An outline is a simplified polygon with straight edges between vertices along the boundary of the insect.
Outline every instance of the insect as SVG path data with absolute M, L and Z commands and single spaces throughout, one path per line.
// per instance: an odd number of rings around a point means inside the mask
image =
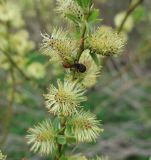
M 86 66 L 83 64 L 76 61 L 72 64 L 67 63 L 63 63 L 64 68 L 67 68 L 74 69 L 78 72 L 83 73 L 86 71 Z

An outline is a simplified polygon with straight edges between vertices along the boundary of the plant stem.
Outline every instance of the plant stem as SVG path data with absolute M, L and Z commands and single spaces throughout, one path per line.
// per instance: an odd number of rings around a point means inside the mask
M 125 16 L 122 22 L 121 23 L 121 24 L 118 29 L 117 32 L 119 35 L 123 29 L 124 26 L 128 18 L 138 6 L 142 3 L 143 3 L 144 0 L 138 0 L 138 2 L 133 5 L 131 5 L 133 1 L 133 0 L 130 2 L 130 4 L 128 8 Z M 119 69 L 113 58 L 112 57 L 110 58 L 111 62 L 116 70 L 119 71 Z
M 7 58 L 9 62 L 12 66 L 12 67 L 18 71 L 26 81 L 33 82 L 34 82 L 32 78 L 28 77 L 23 71 L 16 63 L 13 59 L 9 54 L 8 52 L 4 51 L 3 52 L 0 48 L 0 52 L 4 54 Z M 40 89 L 44 89 L 46 87 L 40 84 L 38 84 L 38 86 Z M 33 83 L 32 84 L 33 86 Z
M 0 51 L 1 52 L 5 55 L 12 66 L 17 69 L 22 76 L 27 80 L 29 80 L 29 77 L 26 75 L 25 74 L 16 63 L 10 55 L 11 51 L 10 46 L 10 35 L 9 35 L 11 31 L 10 30 L 11 26 L 10 28 L 10 23 L 8 22 L 4 25 L 6 25 L 7 31 L 6 38 L 8 42 L 8 46 L 6 50 L 7 51 L 3 51 L 1 48 Z
M 15 89 L 16 83 L 14 74 L 14 70 L 12 66 L 10 69 L 11 78 L 12 80 L 12 85 L 11 94 L 10 96 L 8 108 L 6 112 L 5 119 L 3 123 L 3 129 L 4 127 L 3 132 L 3 137 L 0 142 L 0 146 L 2 146 L 5 142 L 7 138 L 9 131 L 10 125 L 12 120 L 13 114 L 13 107 L 15 96 Z
M 80 58 L 82 53 L 84 50 L 85 34 L 86 32 L 86 24 L 84 23 L 82 28 L 80 40 L 80 44 L 79 48 L 76 59 L 77 61 L 78 62 Z
M 86 28 L 87 30 L 86 25 L 87 21 L 89 17 L 92 4 L 92 0 L 91 3 L 89 5 L 88 9 L 86 11 L 84 16 L 85 16 L 81 30 L 80 44 L 76 59 L 78 62 L 81 56 L 83 51 L 84 51 L 85 47 L 85 40 Z
M 138 0 L 137 4 L 136 2 L 132 7 L 131 4 L 127 11 L 125 16 L 119 28 L 118 29 L 118 33 L 120 33 L 123 29 L 125 23 L 128 18 L 135 9 L 145 0 Z M 132 0 L 131 3 L 133 2 Z
M 5 55 L 9 61 L 12 65 L 13 66 L 17 69 L 22 76 L 27 80 L 31 80 L 30 79 L 20 68 L 12 58 L 7 52 L 2 52 L 4 55 L 5 53 Z
M 64 151 L 64 145 L 62 144 L 58 144 L 58 154 L 55 158 L 55 160 L 59 160 L 63 155 L 64 153 L 63 149 Z M 61 117 L 61 129 L 59 134 L 61 135 L 65 135 L 64 134 L 66 127 L 66 122 L 65 117 Z

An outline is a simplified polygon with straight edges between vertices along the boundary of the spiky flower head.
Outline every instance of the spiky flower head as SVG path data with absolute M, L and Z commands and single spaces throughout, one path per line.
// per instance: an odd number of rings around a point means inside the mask
M 10 43 L 9 41 L 10 45 L 10 49 L 15 53 L 20 54 L 18 55 L 23 55 L 32 50 L 34 47 L 35 46 L 33 42 L 28 39 L 30 39 L 29 37 L 29 33 L 25 30 L 21 30 L 19 31 L 14 34 L 10 34 Z
M 93 52 L 99 54 L 103 56 L 109 56 L 116 55 L 122 52 L 125 44 L 125 38 L 124 40 L 122 36 L 121 36 L 115 31 L 110 27 L 106 26 L 101 26 L 103 27 L 99 27 L 97 31 L 94 33 L 90 39 L 90 47 Z
M 9 3 L 9 1 L 7 2 L 0 3 L 0 21 L 5 22 L 9 22 L 11 26 L 12 25 L 14 27 L 21 27 L 23 24 L 23 20 L 20 13 L 20 8 L 18 8 L 18 5 L 16 5 L 10 1 Z
M 78 72 L 75 73 L 75 80 L 76 78 L 79 82 L 80 81 L 81 84 L 85 86 L 83 87 L 89 88 L 95 85 L 96 84 L 96 80 L 97 78 L 100 74 L 101 69 L 100 65 L 99 68 L 92 59 L 89 53 L 91 51 L 89 50 L 85 50 L 82 54 L 80 58 L 80 59 L 79 63 L 84 64 L 82 65 L 86 66 L 86 71 L 84 73 Z M 73 76 L 69 77 L 71 79 L 72 77 Z
M 46 34 L 42 34 L 43 39 L 42 43 L 41 48 L 44 54 L 50 56 L 51 60 L 52 61 L 69 62 L 73 60 L 73 57 L 76 51 L 76 45 L 75 41 L 72 40 L 68 37 L 66 32 L 65 32 L 61 29 L 54 29 L 51 36 L 45 33 Z
M 97 120 L 95 115 L 89 112 L 81 111 L 80 112 L 74 115 L 73 116 L 70 120 L 69 124 L 72 126 L 73 130 L 73 132 L 77 140 L 77 142 L 90 142 L 94 140 L 98 137 L 101 132 L 103 132 L 103 129 L 100 128 L 100 122 Z
M 86 100 L 86 97 L 84 96 L 83 95 L 85 91 L 84 90 L 77 82 L 65 81 L 64 83 L 59 80 L 57 82 L 58 87 L 56 88 L 55 86 L 51 85 L 49 89 L 49 93 L 45 95 L 44 96 L 46 100 L 46 106 L 49 110 L 50 112 L 54 114 L 67 116 L 70 115 L 75 112 L 78 107 L 80 106 L 80 102 L 82 102 Z
M 0 149 L 0 160 L 6 160 L 6 157 L 8 156 L 3 155 Z
M 30 128 L 28 131 L 29 134 L 26 136 L 28 141 L 27 143 L 31 145 L 31 151 L 38 152 L 42 155 L 48 155 L 48 154 L 53 152 L 55 148 L 55 132 L 52 125 L 51 120 L 46 120 L 48 121 L 45 121 L 41 123 L 40 123 L 36 126 L 33 127 L 35 128 Z
M 74 15 L 76 18 L 81 19 L 84 17 L 83 11 L 76 1 L 74 0 L 57 0 L 57 9 L 56 9 L 57 11 L 65 16 L 70 15 Z
M 34 78 L 38 79 L 45 78 L 43 77 L 47 74 L 46 73 L 44 65 L 40 64 L 42 63 L 36 62 L 35 62 L 31 63 L 31 64 L 27 66 L 26 71 L 29 76 Z

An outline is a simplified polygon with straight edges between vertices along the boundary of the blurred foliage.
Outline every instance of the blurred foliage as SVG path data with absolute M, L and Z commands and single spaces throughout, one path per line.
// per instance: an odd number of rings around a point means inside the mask
M 24 158 L 33 160 L 42 158 L 30 153 L 24 138 L 27 128 L 40 121 L 47 115 L 43 108 L 43 99 L 42 95 L 50 82 L 55 81 L 54 76 L 62 77 L 64 72 L 57 63 L 53 66 L 46 62 L 46 58 L 39 53 L 40 32 L 51 31 L 52 26 L 62 22 L 57 17 L 54 12 L 55 1 L 51 0 L 7 0 L 7 5 L 1 1 L 0 6 L 0 94 L 0 142 L 7 135 L 5 143 L 1 144 L 0 148 L 7 157 L 8 160 L 16 160 Z M 99 79 L 98 85 L 89 90 L 87 94 L 89 97 L 89 106 L 87 103 L 84 107 L 95 112 L 102 121 L 105 129 L 103 137 L 98 140 L 96 145 L 88 145 L 86 148 L 81 145 L 76 147 L 73 152 L 85 152 L 87 156 L 100 155 L 108 155 L 109 159 L 116 160 L 148 160 L 151 155 L 151 99 L 151 87 L 150 83 L 151 79 L 150 71 L 151 51 L 151 2 L 147 0 L 141 6 L 137 7 L 135 11 L 131 14 L 131 28 L 125 33 L 128 39 L 127 49 L 120 58 L 111 60 L 109 57 L 102 62 L 106 65 L 102 70 L 102 75 Z M 112 1 L 114 0 L 96 0 L 95 3 L 100 10 L 104 20 L 100 23 L 119 27 L 116 22 L 114 25 L 114 20 L 122 13 L 127 12 L 128 1 L 122 0 Z M 14 61 L 27 77 L 24 77 L 12 63 L 8 57 L 2 52 L 6 52 Z M 57 72 L 52 72 L 52 67 L 56 67 Z M 122 20 L 121 17 L 117 20 L 119 25 Z M 124 26 L 126 28 L 128 24 L 129 19 Z M 15 91 L 14 95 L 11 94 Z

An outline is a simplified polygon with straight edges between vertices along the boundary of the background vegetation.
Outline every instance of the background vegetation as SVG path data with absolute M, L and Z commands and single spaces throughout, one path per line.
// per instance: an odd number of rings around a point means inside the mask
M 44 102 L 42 94 L 46 92 L 46 88 L 48 88 L 49 84 L 56 81 L 55 76 L 62 77 L 64 72 L 59 65 L 53 65 L 49 64 L 46 57 L 40 54 L 39 45 L 41 41 L 40 32 L 46 32 L 51 33 L 52 26 L 65 25 L 54 11 L 55 4 L 55 0 L 8 0 L 9 4 L 7 12 L 5 12 L 3 6 L 0 5 L 0 148 L 4 153 L 8 155 L 8 160 L 28 159 L 29 160 L 38 160 L 46 159 L 29 152 L 29 148 L 26 143 L 25 137 L 27 129 L 45 118 L 48 114 L 44 106 Z M 151 0 L 145 0 L 142 4 L 137 7 L 127 20 L 123 28 L 123 34 L 126 34 L 128 40 L 126 48 L 123 54 L 117 58 L 110 58 L 104 59 L 103 64 L 102 74 L 98 81 L 97 85 L 89 90 L 87 94 L 89 98 L 88 104 L 84 106 L 95 113 L 102 120 L 103 126 L 105 130 L 102 136 L 98 139 L 96 144 L 82 145 L 77 146 L 72 152 L 84 152 L 87 156 L 100 155 L 107 155 L 112 160 L 148 160 L 151 155 L 151 74 L 150 70 L 151 52 Z M 120 23 L 123 12 L 128 10 L 131 0 L 95 0 L 95 6 L 100 9 L 100 15 L 102 19 L 101 24 L 106 24 L 115 27 Z M 11 24 L 6 23 L 8 17 L 11 19 Z M 58 72 L 53 72 L 54 66 Z M 5 54 L 1 51 L 5 49 Z M 10 12 L 9 16 L 5 13 Z M 132 0 L 134 2 L 138 0 Z

